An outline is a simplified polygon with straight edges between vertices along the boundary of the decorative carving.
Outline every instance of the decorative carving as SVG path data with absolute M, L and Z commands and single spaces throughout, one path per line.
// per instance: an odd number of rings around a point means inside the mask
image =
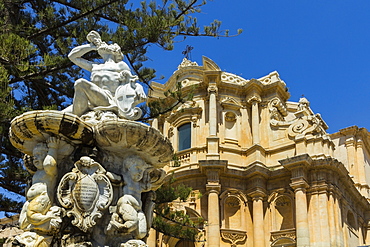
M 308 110 L 310 105 L 310 103 L 305 97 L 301 97 L 303 98 L 300 98 L 297 110 L 300 111 Z
M 183 58 L 182 62 L 181 63 L 178 67 L 178 71 L 179 70 L 182 68 L 188 67 L 191 66 L 197 66 L 199 65 L 195 62 L 193 62 L 187 59 L 188 58 Z
M 284 124 L 285 120 L 284 117 L 287 116 L 287 110 L 279 98 L 273 98 L 268 104 L 269 109 L 270 113 L 270 124 L 273 126 L 278 126 Z
M 271 232 L 271 242 L 273 242 L 277 240 L 282 238 L 286 238 L 291 239 L 294 243 L 296 239 L 296 233 L 295 229 L 286 229 L 288 230 L 283 230 L 279 231 Z
M 194 101 L 188 101 L 184 103 L 179 107 L 171 112 L 170 116 L 166 119 L 175 126 L 179 126 L 177 124 L 178 121 L 182 121 L 185 117 L 186 118 L 188 123 L 189 121 L 193 122 L 193 126 L 196 127 L 196 123 L 202 111 L 202 108 Z
M 249 104 L 253 104 L 253 102 L 261 103 L 260 102 L 262 101 L 260 95 L 256 93 L 252 93 L 252 94 L 248 96 L 246 100 Z
M 20 216 L 20 229 L 27 231 L 34 231 L 39 234 L 46 235 L 52 235 L 59 230 L 59 227 L 62 221 L 63 211 L 60 207 L 52 206 L 52 201 L 50 197 L 49 197 L 47 184 L 39 182 L 32 185 L 28 191 L 26 196 L 27 200 L 22 209 Z
M 229 206 L 227 207 L 235 208 L 239 208 L 240 206 L 240 201 L 237 197 L 233 196 L 229 196 L 225 201 L 225 205 Z
M 174 129 L 172 125 L 171 127 L 169 127 L 167 135 L 168 138 L 171 138 L 174 134 Z
M 230 122 L 235 122 L 236 120 L 236 114 L 232 112 L 226 112 L 225 115 L 225 121 Z
M 294 114 L 296 118 L 290 121 L 285 121 L 284 117 L 287 116 L 287 110 L 278 98 L 273 98 L 269 103 L 270 117 L 270 122 L 271 126 L 278 127 L 283 127 L 288 128 L 288 133 L 289 137 L 304 136 L 308 134 L 313 134 L 326 135 L 326 129 L 328 128 L 326 124 L 322 119 L 320 114 L 313 114 L 309 106 L 309 101 L 305 98 L 301 98 L 298 105 L 297 110 Z
M 243 85 L 247 83 L 248 81 L 245 79 L 241 77 L 230 73 L 224 72 L 223 72 L 221 76 L 221 80 L 225 82 L 239 85 Z
M 225 97 L 221 102 L 221 106 L 222 105 L 224 109 L 230 109 L 238 111 L 242 106 L 233 98 L 229 97 Z
M 236 247 L 237 245 L 242 243 L 246 240 L 247 236 L 246 232 L 244 231 L 235 230 L 225 229 L 221 229 L 221 236 L 224 241 L 226 241 L 230 242 L 232 247 Z
M 68 140 L 68 143 L 79 144 L 83 143 L 86 145 L 90 145 L 93 140 L 93 131 L 92 126 L 84 122 L 77 116 L 69 113 L 65 113 L 58 111 L 47 110 L 45 111 L 35 111 L 27 112 L 15 118 L 11 122 L 11 128 L 9 133 L 11 144 L 22 152 L 29 155 L 33 155 L 33 150 L 36 145 L 41 142 L 46 142 L 46 139 L 52 136 L 59 136 Z M 58 152 L 60 156 L 66 156 L 70 154 L 71 148 L 64 144 L 59 148 Z
M 106 174 L 107 173 L 103 167 L 92 159 L 85 156 L 80 158 L 80 160 L 75 163 L 75 168 L 70 172 L 63 176 L 58 187 L 58 192 L 57 194 L 60 204 L 67 209 L 67 216 L 75 218 L 71 223 L 86 232 L 96 224 L 95 218 L 101 218 L 103 214 L 102 212 L 111 204 L 113 196 L 113 191 L 111 183 Z
M 279 75 L 277 71 L 273 71 L 275 72 L 272 72 L 268 75 L 258 79 L 261 83 L 266 85 L 271 84 L 276 82 L 280 82 L 283 83 L 284 87 L 286 85 L 284 81 L 281 80 Z
M 208 89 L 208 93 L 211 94 L 217 94 L 218 90 L 217 86 L 215 85 L 209 85 L 207 91 Z
M 324 135 L 326 134 L 325 129 L 325 123 L 323 122 L 320 114 L 315 114 L 317 115 L 304 116 L 300 118 L 298 118 L 295 122 L 290 125 L 288 129 L 288 133 L 290 137 L 294 137 L 298 135 L 305 135 L 310 133 L 317 134 L 315 133 Z

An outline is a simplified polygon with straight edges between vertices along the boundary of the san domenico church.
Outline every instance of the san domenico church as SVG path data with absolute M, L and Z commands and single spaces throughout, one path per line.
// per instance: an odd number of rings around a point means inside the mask
M 188 200 L 180 205 L 174 203 L 173 207 L 184 211 L 192 218 L 202 217 L 206 220 L 200 241 L 191 242 L 162 235 L 152 229 L 147 240 L 148 246 L 179 247 L 203 246 L 207 247 L 246 246 L 250 247 L 285 246 L 315 246 L 319 247 L 338 246 L 356 247 L 370 245 L 370 212 L 369 195 L 370 173 L 370 134 L 366 129 L 355 126 L 342 129 L 338 133 L 329 134 L 325 131 L 328 127 L 323 118 L 311 110 L 309 101 L 303 97 L 297 102 L 288 101 L 290 96 L 285 82 L 281 80 L 277 71 L 258 79 L 245 79 L 239 76 L 222 71 L 217 64 L 208 58 L 203 57 L 202 66 L 185 58 L 178 68 L 165 84 L 151 83 L 154 90 L 149 93 L 149 98 L 164 98 L 164 92 L 175 89 L 178 82 L 181 82 L 183 93 L 194 93 L 193 99 L 167 114 L 151 121 L 151 125 L 171 140 L 179 162 L 166 167 L 168 173 L 174 173 L 177 183 L 182 183 L 192 188 L 193 192 Z

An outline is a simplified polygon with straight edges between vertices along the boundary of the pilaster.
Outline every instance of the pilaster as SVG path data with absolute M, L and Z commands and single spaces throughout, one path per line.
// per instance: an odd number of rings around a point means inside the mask
M 259 103 L 261 102 L 261 98 L 259 94 L 257 92 L 253 92 L 252 94 L 247 97 L 247 102 L 251 105 L 252 111 L 252 132 L 253 144 L 260 144 L 260 131 L 259 124 L 260 120 L 259 111 Z
M 264 217 L 264 208 L 263 204 L 265 197 L 266 199 L 266 194 L 262 189 L 258 189 L 248 194 L 251 197 L 252 201 L 253 215 L 252 213 L 253 221 L 253 246 L 261 246 L 261 247 L 265 246 L 265 240 Z
M 207 176 L 206 190 L 208 195 L 208 224 L 207 239 L 208 247 L 220 247 L 220 240 L 221 236 L 220 231 L 220 215 L 219 194 L 221 190 L 220 178 L 220 174 L 226 171 L 227 165 L 227 160 L 199 160 L 200 171 Z
M 206 156 L 207 160 L 217 160 L 220 158 L 219 151 L 219 138 L 217 135 L 218 116 L 217 113 L 217 101 L 218 89 L 215 81 L 210 81 L 209 84 L 208 88 L 209 102 L 209 135 L 207 138 L 207 152 Z
M 307 182 L 307 171 L 312 162 L 312 160 L 309 155 L 306 154 L 298 156 L 279 161 L 284 167 L 291 171 L 291 181 L 290 185 L 294 191 L 295 195 L 295 205 L 296 227 L 296 231 L 297 247 L 305 247 L 310 246 L 310 238 L 308 220 L 308 215 L 307 198 L 306 189 L 310 186 Z

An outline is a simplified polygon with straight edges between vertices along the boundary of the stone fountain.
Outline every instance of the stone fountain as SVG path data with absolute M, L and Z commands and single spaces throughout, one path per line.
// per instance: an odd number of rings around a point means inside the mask
M 145 100 L 146 96 L 142 87 L 137 81 L 137 76 L 132 75 L 126 63 L 122 61 L 123 57 L 120 47 L 116 44 L 108 44 L 102 41 L 98 33 L 92 30 L 87 37 L 89 43 L 76 47 L 70 52 L 69 57 L 75 64 L 91 72 L 90 80 L 80 78 L 75 83 L 75 92 L 73 104 L 62 111 L 33 111 L 25 113 L 12 120 L 10 131 L 10 139 L 13 145 L 25 154 L 24 159 L 25 166 L 32 175 L 32 183 L 26 194 L 26 200 L 20 215 L 20 226 L 24 233 L 16 237 L 15 243 L 29 247 L 66 246 L 147 246 L 145 240 L 151 226 L 154 203 L 155 191 L 162 183 L 166 174 L 162 168 L 172 159 L 173 151 L 171 143 L 157 130 L 135 120 L 139 119 L 143 113 L 137 105 Z M 86 53 L 96 51 L 103 59 L 102 63 L 91 62 L 81 57 Z

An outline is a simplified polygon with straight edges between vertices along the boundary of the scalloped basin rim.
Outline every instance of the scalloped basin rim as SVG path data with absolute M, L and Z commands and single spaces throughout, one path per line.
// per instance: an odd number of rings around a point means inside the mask
M 95 137 L 97 145 L 101 149 L 114 153 L 119 156 L 125 156 L 125 153 L 130 151 L 139 154 L 154 165 L 158 165 L 162 163 L 167 163 L 173 159 L 173 153 L 174 153 L 172 145 L 168 138 L 162 135 L 160 131 L 142 123 L 128 120 L 106 120 L 106 121 L 99 123 L 95 126 Z
M 32 155 L 32 151 L 36 143 L 45 141 L 48 136 L 52 135 L 57 136 L 61 136 L 72 143 L 79 144 L 83 143 L 90 146 L 93 142 L 93 126 L 84 122 L 76 115 L 59 111 L 51 110 L 38 110 L 24 113 L 22 115 L 18 116 L 11 121 L 11 126 L 9 132 L 10 140 L 14 147 L 27 154 Z

